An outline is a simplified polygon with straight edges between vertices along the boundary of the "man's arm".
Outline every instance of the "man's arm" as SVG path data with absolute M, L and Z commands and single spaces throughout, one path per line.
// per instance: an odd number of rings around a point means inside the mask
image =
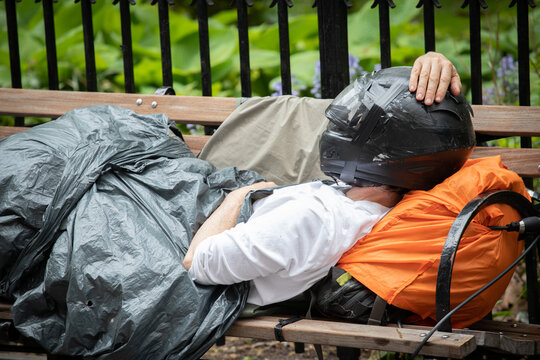
M 221 233 L 235 226 L 245 197 L 250 191 L 277 186 L 272 182 L 260 182 L 237 189 L 228 194 L 222 203 L 202 225 L 196 233 L 184 258 L 183 263 L 187 270 L 190 269 L 195 251 L 199 244 L 207 238 L 214 235 Z
M 429 52 L 424 55 L 420 56 L 414 63 L 410 78 L 409 89 L 412 92 L 416 91 L 416 99 L 420 101 L 424 100 L 425 105 L 431 105 L 434 101 L 438 102 L 442 101 L 450 85 L 450 90 L 453 95 L 459 95 L 461 90 L 461 85 L 460 78 L 454 66 L 444 55 L 434 52 Z

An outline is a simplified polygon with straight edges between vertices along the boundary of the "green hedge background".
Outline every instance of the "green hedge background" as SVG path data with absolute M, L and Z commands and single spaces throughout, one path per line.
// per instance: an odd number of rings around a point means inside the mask
M 503 78 L 496 73 L 505 54 L 517 58 L 517 30 L 516 8 L 508 8 L 509 1 L 489 2 L 489 8 L 482 11 L 482 51 L 484 90 L 497 89 L 493 95 L 486 94 L 488 103 L 517 104 L 517 99 L 503 85 L 503 81 L 509 82 L 508 88 L 517 83 L 517 72 L 509 73 Z M 276 8 L 270 8 L 268 1 L 257 1 L 248 9 L 251 69 L 253 96 L 263 96 L 272 94 L 275 82 L 279 81 L 279 43 Z M 236 9 L 229 7 L 229 1 L 220 1 L 214 6 L 209 7 L 210 15 L 209 24 L 213 90 L 213 96 L 240 96 L 238 37 L 236 26 Z M 174 87 L 178 95 L 201 95 L 201 89 L 196 7 L 177 0 L 177 4 L 171 6 L 170 21 Z M 99 91 L 112 92 L 123 92 L 123 71 L 119 6 L 113 6 L 111 1 L 98 0 L 93 6 L 96 61 Z M 69 0 L 54 4 L 58 65 L 61 90 L 85 90 L 84 48 L 80 5 Z M 131 9 L 136 91 L 142 93 L 153 93 L 161 84 L 161 70 L 157 8 L 146 1 L 139 1 Z M 297 2 L 289 11 L 292 72 L 295 78 L 295 90 L 305 96 L 311 96 L 316 62 L 319 56 L 316 9 L 311 8 L 311 1 Z M 47 88 L 46 55 L 41 3 L 26 0 L 17 4 L 23 88 Z M 459 8 L 460 2 L 450 2 L 435 10 L 437 49 L 453 61 L 461 75 L 467 95 L 470 83 L 468 10 Z M 422 9 L 415 8 L 416 2 L 400 2 L 391 12 L 392 65 L 410 65 L 416 57 L 424 53 Z M 348 16 L 350 54 L 358 58 L 360 67 L 370 72 L 379 61 L 378 10 L 370 8 L 371 1 L 355 1 Z M 531 49 L 529 60 L 531 79 L 531 104 L 540 106 L 538 35 L 540 31 L 539 11 L 530 8 L 529 22 Z M 11 87 L 9 57 L 5 13 L 0 11 L 0 87 Z

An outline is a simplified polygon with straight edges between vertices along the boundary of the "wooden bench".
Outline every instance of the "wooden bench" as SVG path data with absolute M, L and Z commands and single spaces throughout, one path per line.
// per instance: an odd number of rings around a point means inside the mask
M 236 106 L 237 99 L 233 98 L 97 93 L 15 89 L 0 89 L 0 115 L 25 117 L 56 118 L 75 108 L 103 104 L 112 104 L 135 110 L 140 113 L 165 113 L 172 120 L 178 123 L 217 126 L 223 122 Z M 392 326 L 382 327 L 314 319 L 304 319 L 283 328 L 283 337 L 287 341 L 412 353 L 431 328 L 416 326 L 406 326 L 398 328 Z M 481 321 L 470 328 L 449 333 L 437 332 L 423 348 L 421 354 L 441 357 L 464 358 L 478 348 L 492 349 L 513 354 L 526 355 L 540 355 L 540 326 L 534 325 L 503 323 L 491 321 Z M 540 136 L 540 107 L 472 106 L 475 114 L 473 121 L 476 134 L 492 136 Z M 522 177 L 540 177 L 540 149 L 521 149 L 479 146 L 474 150 L 473 157 L 482 157 L 500 154 L 505 164 Z M 278 317 L 265 317 L 238 320 L 225 335 L 263 339 L 274 339 L 274 327 L 278 322 Z M 7 329 L 4 325 L 0 330 L 0 350 L 39 351 L 39 347 L 18 335 L 12 326 Z M 210 137 L 201 135 L 184 135 L 186 142 L 196 156 Z M 0 323 L 11 321 L 10 304 L 0 302 Z M 0 127 L 0 139 L 29 128 L 23 127 L 5 127 Z

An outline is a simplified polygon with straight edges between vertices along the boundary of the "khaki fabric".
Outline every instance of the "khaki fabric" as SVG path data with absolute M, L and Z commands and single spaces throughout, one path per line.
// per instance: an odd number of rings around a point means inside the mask
M 318 145 L 321 134 L 326 128 L 328 121 L 324 115 L 325 110 L 332 100 L 328 100 L 287 96 L 269 97 L 249 98 L 235 109 L 219 128 L 202 150 L 198 158 L 212 162 L 218 169 L 229 166 L 235 166 L 241 169 L 247 169 L 255 171 L 279 185 L 293 184 L 309 181 L 315 179 L 324 179 L 328 178 L 320 171 Z

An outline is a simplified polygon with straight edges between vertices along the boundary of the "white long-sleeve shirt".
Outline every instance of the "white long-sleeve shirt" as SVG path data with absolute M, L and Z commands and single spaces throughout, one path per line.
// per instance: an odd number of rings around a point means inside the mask
M 196 282 L 207 285 L 236 283 L 250 280 L 250 292 L 248 302 L 257 305 L 264 305 L 289 299 L 310 288 L 313 284 L 326 275 L 330 267 L 336 264 L 342 254 L 354 245 L 356 241 L 371 231 L 372 227 L 384 216 L 389 209 L 377 203 L 366 201 L 354 201 L 346 197 L 339 188 L 318 182 L 313 182 L 277 189 L 273 194 L 254 203 L 254 212 L 246 223 L 239 223 L 235 227 L 220 234 L 207 238 L 197 247 L 189 273 Z

